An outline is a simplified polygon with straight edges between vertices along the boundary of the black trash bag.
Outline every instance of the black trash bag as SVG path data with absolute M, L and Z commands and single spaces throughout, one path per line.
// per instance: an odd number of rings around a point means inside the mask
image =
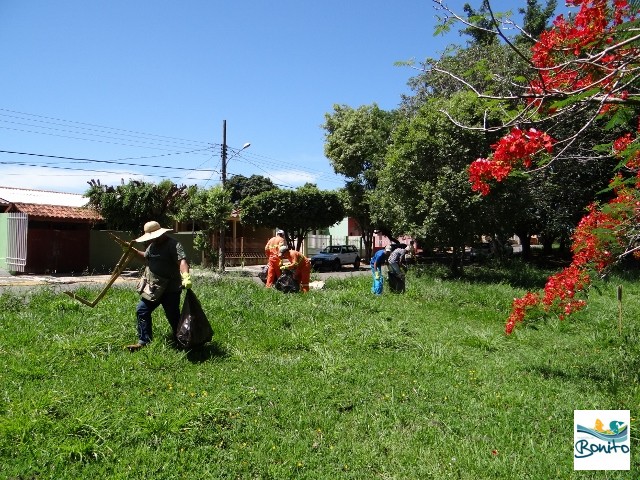
M 183 348 L 192 348 L 200 346 L 210 341 L 213 336 L 213 330 L 206 316 L 198 299 L 191 289 L 187 289 L 176 334 L 176 339 L 179 346 Z
M 394 272 L 390 270 L 388 272 L 389 288 L 391 292 L 398 293 L 405 293 L 405 275 L 403 274 L 399 275 Z
M 276 280 L 275 284 L 275 288 L 280 291 L 284 293 L 295 293 L 299 291 L 300 287 L 299 283 L 294 279 L 293 274 L 290 270 L 283 270 L 281 276 Z
M 260 280 L 266 285 L 268 273 L 268 266 L 264 265 L 266 266 L 262 266 L 261 270 L 257 275 Z

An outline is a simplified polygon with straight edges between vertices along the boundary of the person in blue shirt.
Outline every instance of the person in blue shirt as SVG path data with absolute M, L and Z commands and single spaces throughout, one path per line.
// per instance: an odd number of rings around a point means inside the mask
M 375 253 L 372 257 L 370 263 L 371 270 L 372 274 L 373 284 L 372 289 L 372 293 L 378 295 L 382 294 L 383 287 L 382 272 L 382 266 L 386 261 L 391 251 L 391 246 L 387 245 L 384 250 L 380 250 Z

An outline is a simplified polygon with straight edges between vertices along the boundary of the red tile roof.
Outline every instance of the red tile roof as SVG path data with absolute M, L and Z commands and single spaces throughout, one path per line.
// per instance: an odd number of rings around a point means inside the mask
M 17 203 L 9 203 L 4 212 L 14 212 L 25 213 L 35 219 L 55 219 L 71 221 L 90 222 L 100 222 L 104 220 L 99 213 L 93 209 L 88 207 L 74 207 L 66 206 L 23 203 L 15 202 Z

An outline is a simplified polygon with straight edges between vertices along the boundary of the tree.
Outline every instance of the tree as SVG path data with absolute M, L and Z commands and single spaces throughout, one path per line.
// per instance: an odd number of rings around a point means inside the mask
M 372 204 L 372 217 L 376 220 L 386 218 L 394 231 L 406 232 L 428 244 L 453 249 L 451 268 L 453 275 L 462 274 L 462 261 L 465 245 L 482 232 L 483 219 L 480 213 L 481 197 L 472 191 L 468 182 L 459 182 L 462 176 L 467 177 L 467 166 L 479 152 L 488 152 L 491 139 L 483 131 L 452 127 L 443 111 L 447 109 L 468 124 L 481 125 L 485 122 L 493 122 L 493 116 L 497 114 L 489 109 L 489 105 L 468 93 L 459 93 L 449 98 L 431 97 L 420 107 L 416 113 L 398 124 L 393 134 L 392 145 L 389 149 L 385 166 L 379 175 L 380 179 L 375 200 Z
M 259 175 L 251 175 L 249 178 L 242 175 L 235 175 L 226 181 L 225 188 L 230 191 L 230 200 L 234 205 L 238 205 L 244 198 L 257 195 L 263 192 L 278 188 L 269 178 Z
M 534 43 L 547 28 L 549 20 L 553 18 L 557 5 L 557 0 L 548 0 L 546 6 L 542 8 L 537 0 L 526 0 L 527 5 L 526 9 L 518 8 L 519 13 L 523 15 L 523 30 L 527 34 L 520 35 L 517 39 L 518 42 L 526 44 Z
M 462 33 L 472 36 L 473 42 L 483 47 L 489 46 L 498 42 L 498 37 L 492 26 L 495 21 L 493 17 L 488 14 L 490 8 L 488 0 L 483 0 L 479 11 L 474 10 L 472 6 L 467 3 L 462 7 L 467 16 L 468 22 L 474 25 L 463 29 Z
M 319 190 L 315 185 L 307 184 L 295 190 L 274 189 L 244 199 L 241 203 L 241 218 L 244 223 L 272 228 L 280 228 L 285 231 L 285 239 L 290 247 L 299 250 L 305 237 L 310 231 L 329 227 L 344 219 L 345 212 L 340 197 L 337 192 Z
M 587 291 L 594 274 L 601 275 L 622 259 L 638 252 L 640 239 L 637 228 L 639 222 L 640 152 L 638 137 L 638 116 L 640 112 L 640 83 L 637 78 L 640 65 L 640 36 L 635 18 L 637 6 L 632 9 L 625 0 L 573 0 L 569 3 L 580 10 L 568 19 L 559 16 L 552 27 L 541 34 L 531 49 L 529 74 L 518 97 L 521 108 L 505 125 L 511 130 L 491 147 L 494 153 L 471 163 L 470 177 L 474 189 L 488 195 L 495 182 L 501 182 L 515 171 L 539 168 L 549 169 L 572 149 L 592 125 L 619 133 L 617 138 L 602 145 L 593 145 L 603 160 L 616 157 L 618 161 L 611 184 L 612 199 L 601 203 L 593 202 L 573 233 L 571 265 L 549 279 L 542 294 L 529 293 L 522 298 L 515 300 L 505 328 L 508 333 L 533 310 L 554 311 L 562 318 L 584 307 L 587 303 L 581 294 Z M 578 130 L 563 138 L 552 137 L 554 126 L 583 114 L 587 120 Z M 512 102 L 517 98 L 492 98 L 496 100 Z M 496 32 L 506 40 L 498 25 Z M 479 96 L 487 98 L 481 91 L 475 91 Z
M 213 240 L 222 228 L 226 227 L 227 221 L 231 215 L 233 206 L 230 200 L 230 192 L 222 187 L 218 186 L 205 189 L 193 186 L 188 189 L 186 198 L 176 216 L 179 221 L 192 222 L 198 226 L 198 232 L 194 239 L 194 247 L 203 253 L 205 258 L 205 264 L 211 264 L 213 259 L 216 254 L 213 248 Z
M 389 236 L 393 236 L 387 226 L 381 222 L 372 222 L 370 211 L 371 198 L 374 194 L 378 181 L 378 174 L 384 165 L 384 161 L 396 117 L 396 113 L 384 111 L 374 104 L 370 106 L 362 106 L 356 109 L 343 105 L 334 105 L 333 114 L 325 114 L 325 144 L 324 148 L 325 154 L 330 160 L 335 172 L 344 175 L 348 179 L 345 191 L 345 205 L 349 216 L 355 219 L 360 229 L 367 259 L 371 258 L 372 241 L 375 230 L 380 230 Z
M 122 184 L 115 187 L 101 184 L 99 180 L 93 180 L 89 182 L 90 188 L 85 192 L 85 196 L 89 198 L 89 204 L 100 213 L 105 220 L 109 228 L 131 232 L 140 232 L 147 221 L 155 220 L 162 224 L 167 224 L 173 221 L 185 197 L 186 186 L 177 186 L 172 182 L 168 180 L 155 184 L 131 180 L 126 184 Z

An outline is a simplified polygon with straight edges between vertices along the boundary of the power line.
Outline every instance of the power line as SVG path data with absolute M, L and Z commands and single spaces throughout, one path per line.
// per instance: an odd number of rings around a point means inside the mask
M 315 169 L 301 169 L 299 165 L 282 161 L 266 156 L 252 153 L 247 151 L 246 154 L 241 155 L 240 158 L 250 163 L 245 157 L 246 156 L 254 157 L 263 164 L 281 168 L 284 167 L 288 167 L 303 171 L 306 173 L 316 173 L 320 176 L 327 179 L 335 181 L 334 174 L 329 174 L 323 171 Z
M 220 146 L 219 144 L 197 140 L 192 140 L 181 138 L 155 134 L 151 134 L 137 131 L 106 126 L 51 117 L 23 112 L 2 108 L 0 110 L 1 111 L 47 120 L 33 120 L 45 123 L 51 123 L 56 125 L 63 126 L 66 124 L 84 126 L 76 128 L 85 129 L 85 127 L 93 127 L 106 130 L 110 130 L 116 132 L 125 132 L 121 135 L 143 137 L 154 137 L 158 139 L 164 139 L 171 140 L 175 142 L 185 142 L 203 145 Z M 15 118 L 21 118 L 14 115 L 0 114 L 0 115 Z M 62 124 L 54 122 L 63 122 Z M 94 130 L 94 128 L 90 128 L 89 130 Z M 48 120 L 52 120 L 53 122 L 49 122 Z
M 38 154 L 1 150 L 1 153 L 37 156 L 77 162 L 92 162 L 150 168 L 160 168 L 189 171 L 220 173 L 216 170 L 170 167 L 122 162 L 125 160 L 133 160 L 149 158 L 157 158 L 173 155 L 207 155 L 208 159 L 199 164 L 201 166 L 213 158 L 215 149 L 221 147 L 221 144 L 154 134 L 149 134 L 138 131 L 100 125 L 17 111 L 0 107 L 0 116 L 54 126 L 43 126 L 4 120 L 0 118 L 0 122 L 34 128 L 51 130 L 47 132 L 15 128 L 0 125 L 2 129 L 56 137 L 141 148 L 169 151 L 171 153 L 138 157 L 128 157 L 116 160 L 101 160 Z M 302 168 L 298 165 L 278 160 L 274 158 L 245 151 L 253 161 L 243 155 L 237 155 L 234 159 L 248 164 L 269 176 L 273 176 L 273 171 L 266 170 L 263 166 L 295 169 L 303 174 L 308 174 L 314 178 L 337 184 L 343 184 L 336 176 L 322 171 Z M 168 147 L 184 146 L 184 142 L 202 147 L 182 152 L 176 152 Z M 242 149 L 227 147 L 232 152 L 239 153 Z M 85 136 L 83 137 L 61 134 L 66 133 Z M 75 130 L 67 130 L 55 127 L 71 128 Z M 288 188 L 294 188 L 288 185 L 282 185 Z
M 160 174 L 150 175 L 141 173 L 131 172 L 113 171 L 93 169 L 86 169 L 67 167 L 56 165 L 33 164 L 25 162 L 4 162 L 0 161 L 0 164 L 9 165 L 14 165 L 38 168 L 42 168 L 62 170 L 70 170 L 76 172 L 99 173 L 114 175 L 129 175 L 139 177 L 153 177 L 165 179 L 176 179 L 180 181 L 185 180 L 196 180 L 200 181 L 204 179 L 200 178 L 186 176 L 178 177 L 174 176 L 158 175 Z M 19 173 L 3 173 L 3 175 L 19 176 L 24 175 Z
M 32 133 L 41 135 L 45 135 L 76 140 L 89 141 L 93 142 L 124 146 L 134 147 L 139 148 L 147 148 L 159 150 L 170 150 L 169 148 L 153 147 L 153 146 L 128 143 L 124 143 L 101 140 L 90 138 L 85 138 L 66 135 L 28 130 L 15 128 L 0 126 L 1 129 L 16 131 L 26 133 Z M 114 140 L 119 140 L 116 138 L 111 138 Z M 215 143 L 210 145 L 215 146 Z
M 22 152 L 0 150 L 0 153 L 22 155 L 57 159 L 75 161 L 86 163 L 98 163 L 120 165 L 140 167 L 156 168 L 188 171 L 192 171 L 195 169 L 180 167 L 156 165 L 141 164 L 107 160 L 101 160 L 82 158 L 59 156 Z M 201 169 L 204 172 L 216 172 L 213 170 Z M 8 164 L 12 162 L 0 162 L 3 164 Z

